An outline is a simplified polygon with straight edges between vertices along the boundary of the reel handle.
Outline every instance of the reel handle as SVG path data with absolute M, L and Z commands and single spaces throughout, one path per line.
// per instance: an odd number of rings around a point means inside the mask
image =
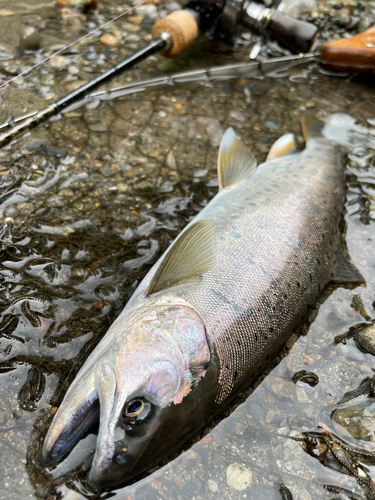
M 266 25 L 266 29 L 268 32 L 293 51 L 299 53 L 305 53 L 309 52 L 317 37 L 318 33 L 318 29 L 314 24 L 294 19 L 283 13 L 277 10 L 272 12 Z

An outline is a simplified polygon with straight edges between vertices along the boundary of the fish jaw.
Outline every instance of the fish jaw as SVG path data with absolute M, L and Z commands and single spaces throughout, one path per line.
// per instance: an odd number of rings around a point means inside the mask
M 112 335 L 110 346 L 106 340 L 100 353 L 100 345 L 85 364 L 70 388 L 49 429 L 42 451 L 42 461 L 45 466 L 53 465 L 61 460 L 95 421 L 99 420 L 99 430 L 95 454 L 89 476 L 91 482 L 99 486 L 119 484 L 138 474 L 163 457 L 157 455 L 159 435 L 156 431 L 163 422 L 164 415 L 170 413 L 171 408 L 180 407 L 182 402 L 205 374 L 210 360 L 210 352 L 207 344 L 204 325 L 196 312 L 184 305 L 164 303 L 147 309 L 126 325 L 131 334 L 120 335 L 116 325 L 117 336 Z M 151 441 L 153 449 L 151 462 L 147 451 Z M 77 422 L 81 424 L 76 429 Z
M 83 434 L 99 420 L 99 412 L 100 412 L 97 392 L 94 378 L 88 374 L 81 379 L 76 380 L 77 383 L 70 388 L 51 425 L 43 445 L 41 459 L 42 464 L 47 467 L 52 466 L 59 462 L 71 449 L 77 442 Z

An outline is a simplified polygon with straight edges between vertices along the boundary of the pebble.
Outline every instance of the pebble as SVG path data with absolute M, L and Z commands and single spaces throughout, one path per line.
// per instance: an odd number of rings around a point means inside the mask
M 139 25 L 142 23 L 143 19 L 143 17 L 138 15 L 139 16 L 131 16 L 126 19 L 131 23 Z
M 276 395 L 288 398 L 291 396 L 294 390 L 294 386 L 293 382 L 282 379 L 278 377 L 272 377 L 268 383 L 270 388 Z
M 302 500 L 311 500 L 311 495 L 305 490 L 303 489 L 299 491 L 299 498 Z
M 120 183 L 118 184 L 117 185 L 117 189 L 119 193 L 122 193 L 128 191 L 129 187 L 128 184 L 124 183 Z
M 272 409 L 271 409 L 267 412 L 266 419 L 266 423 L 271 423 L 272 420 L 275 414 L 275 411 Z
M 139 25 L 137 25 L 129 23 L 125 23 L 124 26 L 124 30 L 127 31 L 132 32 L 136 32 L 140 30 L 141 29 Z
M 47 205 L 51 207 L 61 207 L 65 206 L 66 202 L 62 197 L 55 195 L 52 196 L 46 200 Z
M 287 342 L 286 341 L 286 346 L 288 349 L 292 347 L 296 341 L 298 337 L 297 335 L 293 333 L 289 338 Z
M 207 482 L 208 489 L 213 493 L 216 493 L 218 490 L 219 489 L 217 483 L 213 480 L 209 479 Z
M 157 19 L 158 15 L 158 10 L 156 6 L 157 5 L 148 4 L 150 5 L 142 5 L 138 7 L 135 11 L 139 16 L 146 16 L 150 18 L 151 19 Z
M 338 26 L 346 26 L 349 22 L 350 19 L 348 14 L 347 14 L 345 10 L 340 10 L 333 20 Z
M 19 48 L 22 51 L 39 51 L 41 44 L 41 36 L 35 27 L 31 26 L 24 26 L 21 30 Z
M 220 145 L 221 139 L 223 135 L 223 130 L 220 123 L 217 119 L 205 117 L 200 117 L 197 119 L 197 123 L 200 130 L 206 130 L 209 136 L 209 141 L 210 145 L 218 147 Z
M 167 155 L 166 159 L 166 163 L 169 168 L 174 169 L 176 168 L 177 163 L 174 155 L 173 152 L 170 151 Z
M 0 17 L 4 17 L 13 16 L 15 13 L 12 11 L 8 9 L 0 9 Z
M 53 68 L 59 69 L 64 68 L 70 65 L 71 63 L 71 61 L 66 57 L 58 55 L 56 55 L 51 58 L 48 64 Z
M 11 217 L 12 219 L 17 218 L 20 213 L 19 209 L 14 205 L 12 204 L 13 205 L 9 205 L 4 208 L 3 215 L 6 217 Z
M 11 416 L 8 411 L 1 411 L 0 414 L 0 424 L 2 425 L 6 424 L 6 423 L 11 417 Z
M 240 122 L 243 123 L 246 121 L 246 117 L 245 114 L 237 110 L 231 110 L 229 114 L 231 118 L 235 119 L 235 120 Z
M 296 392 L 298 402 L 303 403 L 308 402 L 309 400 L 309 399 L 306 394 L 306 393 L 303 388 L 298 388 Z
M 68 92 L 72 92 L 76 90 L 82 86 L 83 85 L 87 83 L 87 81 L 77 80 L 65 86 L 65 88 Z
M 246 426 L 240 422 L 236 422 L 235 429 L 235 434 L 238 435 L 243 435 L 244 431 L 246 430 Z
M 81 10 L 92 9 L 96 9 L 97 7 L 97 0 L 56 0 L 56 3 L 59 8 L 73 8 L 83 11 Z
M 58 194 L 58 196 L 65 197 L 72 197 L 74 196 L 74 192 L 70 189 L 62 189 Z
M 244 491 L 252 482 L 251 471 L 244 466 L 238 463 L 230 464 L 226 471 L 226 481 L 228 486 L 231 490 L 238 491 Z
M 23 203 L 17 206 L 17 207 L 23 215 L 27 215 L 31 213 L 35 210 L 35 206 L 31 203 Z
M 108 33 L 102 35 L 99 39 L 100 42 L 109 47 L 116 47 L 118 44 L 120 40 L 116 37 Z
M 5 47 L 1 45 L 0 46 L 0 61 L 5 61 L 11 59 L 13 59 L 14 55 Z

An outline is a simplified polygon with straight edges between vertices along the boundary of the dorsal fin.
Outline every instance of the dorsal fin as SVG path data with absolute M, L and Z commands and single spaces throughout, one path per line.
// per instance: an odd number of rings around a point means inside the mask
M 241 181 L 250 177 L 255 171 L 257 164 L 256 160 L 252 153 L 247 149 L 234 132 L 232 128 L 228 128 L 225 132 L 220 145 L 218 161 L 218 167 L 219 189 L 223 188 Z
M 294 134 L 288 133 L 278 138 L 269 151 L 266 161 L 272 160 L 272 159 L 288 155 L 293 153 L 296 149 Z
M 178 237 L 166 254 L 150 282 L 146 292 L 147 296 L 167 288 L 172 287 L 184 281 L 206 272 L 212 268 L 216 260 L 215 222 L 212 218 L 198 221 L 192 225 Z

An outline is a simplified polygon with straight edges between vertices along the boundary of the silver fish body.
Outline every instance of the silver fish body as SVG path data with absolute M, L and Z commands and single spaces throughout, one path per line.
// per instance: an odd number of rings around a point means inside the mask
M 262 370 L 307 315 L 324 288 L 337 278 L 339 231 L 338 227 L 345 191 L 345 148 L 336 142 L 320 137 L 311 137 L 300 154 L 279 156 L 254 168 L 253 161 L 230 133 L 223 141 L 219 161 L 219 176 L 222 186 L 218 194 L 194 219 L 146 276 L 123 311 L 81 369 L 69 390 L 51 425 L 44 444 L 42 458 L 46 465 L 54 464 L 64 456 L 93 422 L 100 419 L 97 447 L 89 477 L 97 485 L 115 485 L 134 478 L 181 445 L 202 427 Z M 208 234 L 206 248 L 192 258 L 193 273 L 184 270 L 189 264 L 189 246 L 196 248 L 203 233 Z M 237 163 L 246 165 L 234 173 L 227 172 Z M 201 259 L 206 266 L 204 272 L 198 272 L 197 262 Z M 361 275 L 354 273 L 352 281 L 361 282 Z M 178 242 L 186 241 L 186 246 L 177 251 Z M 163 279 L 165 262 L 168 279 Z M 171 259 L 174 251 L 178 258 Z

